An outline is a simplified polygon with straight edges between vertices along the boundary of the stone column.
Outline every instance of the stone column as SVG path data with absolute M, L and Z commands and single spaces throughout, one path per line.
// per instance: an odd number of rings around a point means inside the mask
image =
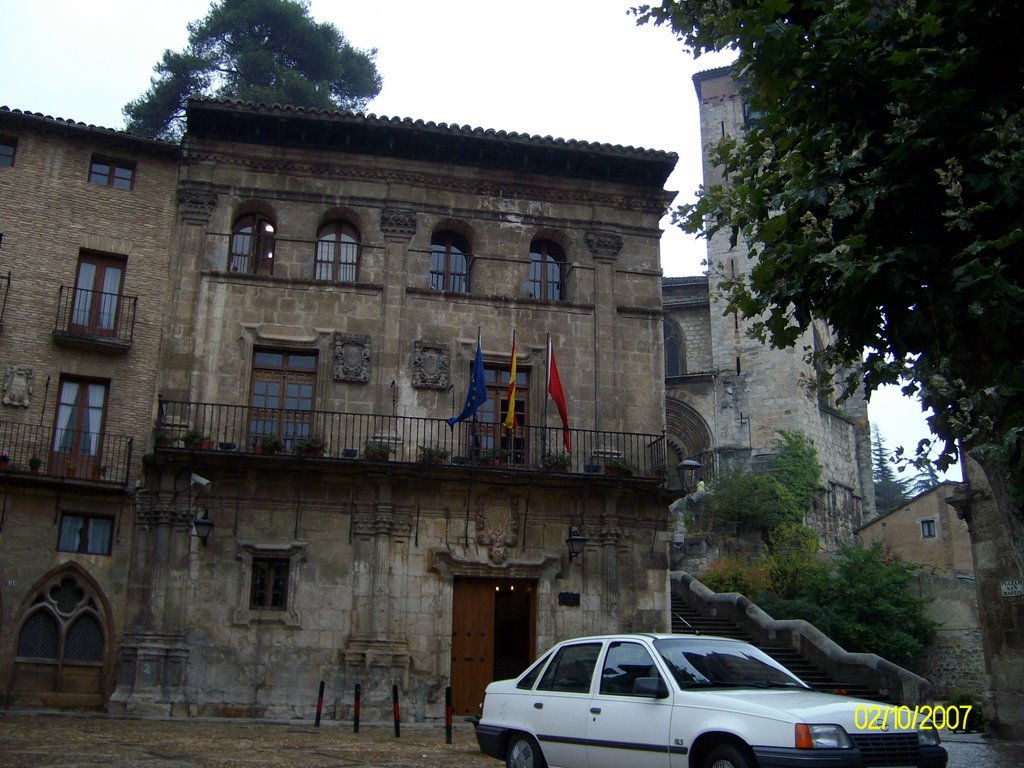
M 195 368 L 193 358 L 197 329 L 197 310 L 204 305 L 198 303 L 202 272 L 204 263 L 207 230 L 217 201 L 217 193 L 207 183 L 183 182 L 178 187 L 178 223 L 171 249 L 168 318 L 169 328 L 165 329 L 162 354 L 162 394 L 169 399 L 190 399 L 190 378 Z
M 401 346 L 404 338 L 402 330 L 402 313 L 405 301 L 406 280 L 408 275 L 414 275 L 416 271 L 407 265 L 409 242 L 416 231 L 416 215 L 414 211 L 404 209 L 386 208 L 381 213 L 380 228 L 385 240 L 385 259 L 383 277 L 382 316 L 379 336 L 380 342 L 380 353 L 379 364 L 375 366 L 377 385 L 377 412 L 392 414 L 392 396 L 401 397 L 400 393 L 393 393 L 389 387 L 393 379 L 397 381 L 403 358 Z
M 369 507 L 357 510 L 353 523 L 354 540 L 353 552 L 355 576 L 352 615 L 352 633 L 343 654 L 344 666 L 342 690 L 351 691 L 357 683 L 362 686 L 364 709 L 367 719 L 387 719 L 391 701 L 391 686 L 398 683 L 400 690 L 407 691 L 410 657 L 402 628 L 404 617 L 394 615 L 393 604 L 397 586 L 392 582 L 401 577 L 394 566 L 401 561 L 394 550 L 395 545 L 408 539 L 412 526 L 408 517 L 397 512 L 388 493 L 382 492 L 382 498 Z
M 127 624 L 121 647 L 116 689 L 111 697 L 111 709 L 142 715 L 164 716 L 185 714 L 186 665 L 189 651 L 185 635 L 185 580 L 191 519 L 187 505 L 162 503 L 154 493 L 139 498 L 133 548 L 132 580 L 129 586 Z
M 591 231 L 586 234 L 586 243 L 595 261 L 594 280 L 594 302 L 595 308 L 594 331 L 594 372 L 595 378 L 594 429 L 622 429 L 621 416 L 617 409 L 615 352 L 616 348 L 615 330 L 616 322 L 615 281 L 615 264 L 623 243 L 621 236 L 605 232 Z

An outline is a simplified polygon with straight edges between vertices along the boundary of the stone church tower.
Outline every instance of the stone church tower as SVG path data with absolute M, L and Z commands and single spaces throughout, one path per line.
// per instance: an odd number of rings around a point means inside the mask
M 718 235 L 708 245 L 708 270 L 704 276 L 665 279 L 663 286 L 665 312 L 667 421 L 670 448 L 678 459 L 697 459 L 709 474 L 728 466 L 762 467 L 774 451 L 779 429 L 802 433 L 814 443 L 824 472 L 824 489 L 806 522 L 819 533 L 822 548 L 830 551 L 852 538 L 852 530 L 874 513 L 867 404 L 861 397 L 840 404 L 805 387 L 813 372 L 803 358 L 803 349 L 822 345 L 830 332 L 824 324 L 815 327 L 794 349 L 774 350 L 747 336 L 749 324 L 733 314 L 725 315 L 717 295 L 720 281 L 747 273 L 751 262 L 742 243 L 731 248 L 726 235 Z M 727 67 L 696 74 L 694 81 L 700 107 L 705 185 L 721 183 L 721 169 L 711 164 L 708 149 L 719 139 L 742 131 L 746 117 L 743 101 Z

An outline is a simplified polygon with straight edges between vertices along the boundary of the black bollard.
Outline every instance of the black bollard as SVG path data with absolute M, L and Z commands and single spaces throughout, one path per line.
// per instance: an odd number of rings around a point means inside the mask
M 319 684 L 319 688 L 315 722 L 315 727 L 320 727 L 323 703 L 325 683 L 322 679 Z
M 400 738 L 400 714 L 399 709 L 398 688 L 397 684 L 392 686 L 393 711 L 394 717 L 394 730 L 396 738 Z
M 452 691 L 451 686 L 447 686 L 445 690 L 445 744 L 452 744 Z
M 361 700 L 361 684 L 356 684 L 354 698 L 353 723 L 354 733 L 359 733 Z

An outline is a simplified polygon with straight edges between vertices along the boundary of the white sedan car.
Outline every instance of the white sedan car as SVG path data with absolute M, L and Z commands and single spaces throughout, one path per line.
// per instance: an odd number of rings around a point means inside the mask
M 506 761 L 508 768 L 775 768 L 946 767 L 947 757 L 934 728 L 912 724 L 914 711 L 860 699 L 815 692 L 770 657 L 747 643 L 712 636 L 636 634 L 578 638 L 558 643 L 517 679 L 493 682 L 487 687 L 476 735 L 483 753 Z

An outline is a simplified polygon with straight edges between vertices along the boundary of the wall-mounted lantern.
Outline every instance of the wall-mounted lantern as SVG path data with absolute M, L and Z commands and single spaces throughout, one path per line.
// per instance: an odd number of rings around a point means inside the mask
M 582 534 L 577 526 L 571 526 L 566 540 L 570 561 L 583 553 L 585 546 L 590 539 Z

